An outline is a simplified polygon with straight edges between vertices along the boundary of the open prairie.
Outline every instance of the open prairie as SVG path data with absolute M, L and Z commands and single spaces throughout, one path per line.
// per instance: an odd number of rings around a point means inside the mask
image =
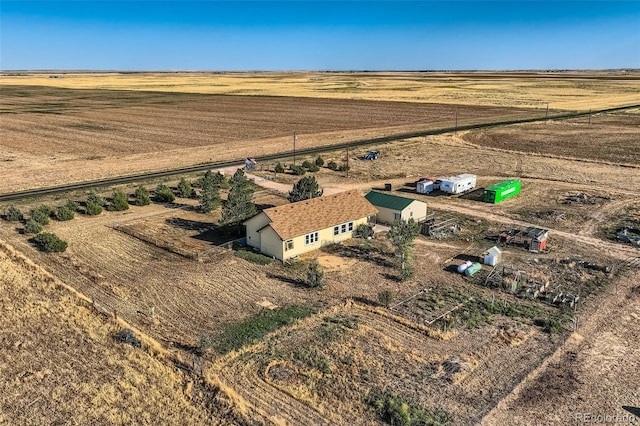
M 338 72 L 204 73 L 16 73 L 0 75 L 0 85 L 22 85 L 45 86 L 78 89 L 126 90 L 264 96 L 286 96 L 343 99 L 356 99 L 510 107 L 542 109 L 549 105 L 550 109 L 569 110 L 588 110 L 637 103 L 640 92 L 640 71 L 521 72 L 356 72 L 342 73 Z M 56 75 L 62 78 L 49 78 Z
M 328 169 L 327 162 L 346 163 L 346 149 L 323 153 L 324 167 L 313 174 L 327 194 L 348 189 L 367 191 L 391 183 L 394 194 L 425 201 L 431 213 L 454 220 L 459 230 L 436 239 L 420 235 L 414 243 L 415 272 L 410 280 L 399 282 L 393 250 L 380 224 L 373 240 L 354 239 L 307 254 L 289 264 L 251 259 L 248 253 L 217 246 L 230 238 L 216 229 L 222 212 L 201 213 L 194 198 L 89 216 L 79 211 L 72 221 L 52 221 L 44 228 L 70 243 L 65 253 L 49 254 L 37 250 L 22 231 L 24 223 L 0 220 L 0 301 L 7 314 L 1 321 L 0 384 L 0 423 L 27 424 L 46 415 L 77 423 L 291 424 L 393 424 L 405 414 L 426 424 L 568 424 L 575 418 L 573 408 L 621 415 L 621 405 L 639 406 L 632 368 L 640 362 L 640 353 L 632 345 L 638 338 L 638 247 L 617 241 L 611 231 L 623 222 L 639 227 L 637 189 L 640 185 L 640 114 L 635 110 L 574 119 L 508 126 L 401 140 L 349 150 L 349 174 Z M 632 103 L 638 99 L 638 74 L 602 73 L 456 74 L 411 73 L 121 74 L 69 74 L 50 79 L 44 74 L 1 76 L 0 192 L 290 150 L 293 130 L 298 133 L 298 148 L 327 145 L 410 130 L 452 126 L 457 111 L 460 122 L 544 115 L 547 101 L 552 109 L 586 109 Z M 493 269 L 487 265 L 471 278 L 455 272 L 461 260 L 479 260 L 501 232 L 512 226 L 540 226 L 550 231 L 549 247 L 543 254 L 503 245 L 503 263 L 535 280 L 548 280 L 557 298 L 518 293 L 489 279 Z M 264 162 L 249 172 L 260 188 L 254 201 L 261 208 L 284 204 L 292 183 L 301 177 L 288 171 L 274 175 L 275 162 Z M 479 190 L 459 196 L 416 194 L 415 181 L 420 177 L 450 176 L 460 173 L 477 173 Z M 507 178 L 520 178 L 523 192 L 496 205 L 480 202 L 482 188 Z M 60 206 L 70 198 L 83 203 L 87 193 L 78 192 L 15 202 L 24 213 L 41 204 Z M 323 267 L 325 287 L 318 289 L 304 285 L 309 263 L 315 259 Z M 116 341 L 115 335 L 127 324 L 143 338 L 142 349 Z M 252 333 L 271 315 L 278 325 L 256 337 Z M 556 301 L 559 294 L 580 295 L 575 306 Z M 361 159 L 370 148 L 381 151 L 375 162 Z M 305 313 L 299 317 L 277 317 L 293 307 Z M 94 414 L 86 410 L 88 403 L 101 405 Z M 113 188 L 102 188 L 101 195 L 109 197 Z M 384 303 L 384 291 L 391 291 L 391 301 Z
M 86 90 L 33 86 L 0 86 L 3 94 L 0 104 L 0 130 L 3 135 L 0 147 L 0 176 L 3 192 L 188 166 L 200 163 L 251 157 L 291 150 L 293 133 L 297 133 L 296 149 L 328 145 L 410 131 L 452 127 L 458 125 L 544 115 L 544 110 L 487 106 L 421 103 L 292 97 L 239 96 L 111 90 Z
M 212 424 L 234 424 L 233 418 L 224 416 L 222 408 L 211 405 L 214 395 L 197 377 L 178 369 L 166 358 L 117 341 L 117 335 L 124 328 L 67 290 L 61 282 L 30 261 L 4 242 L 0 241 L 0 302 L 2 309 L 0 324 L 0 423 L 16 425 L 87 424 L 139 424 L 166 423 L 191 425 Z

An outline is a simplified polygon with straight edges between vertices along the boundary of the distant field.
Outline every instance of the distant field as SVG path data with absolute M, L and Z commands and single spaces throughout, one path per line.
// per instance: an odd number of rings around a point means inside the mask
M 455 126 L 457 113 L 459 125 L 499 120 L 543 116 L 544 110 L 513 108 L 357 100 L 262 96 L 239 96 L 109 90 L 85 90 L 27 86 L 3 86 L 0 107 L 2 142 L 0 146 L 0 179 L 3 183 L 2 192 L 180 167 L 206 162 L 227 160 L 291 150 L 294 131 L 298 134 L 297 149 L 342 143 L 349 141 L 410 131 L 451 127 Z
M 267 95 L 343 99 L 361 99 L 494 106 L 537 108 L 546 108 L 547 102 L 552 109 L 584 110 L 636 103 L 640 94 L 640 71 L 621 72 L 583 71 L 575 72 L 449 73 L 404 72 L 338 73 L 306 72 L 278 73 L 53 73 L 25 73 L 0 76 L 0 85 L 28 85 L 86 89 L 132 90 L 239 95 Z M 58 75 L 62 78 L 48 78 Z
M 529 123 L 521 125 L 471 131 L 462 136 L 463 140 L 479 146 L 575 158 L 582 158 L 607 161 L 617 163 L 640 164 L 640 114 L 634 113 L 617 113 L 593 116 L 589 125 L 588 117 L 582 117 L 578 119 L 544 123 Z

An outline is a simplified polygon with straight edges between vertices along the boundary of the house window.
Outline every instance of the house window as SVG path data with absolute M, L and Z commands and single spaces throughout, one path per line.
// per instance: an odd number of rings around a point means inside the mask
M 340 233 L 340 231 L 339 226 L 335 226 L 333 230 L 333 234 L 334 236 L 338 236 Z
M 348 225 L 348 231 L 353 231 L 354 222 L 353 224 L 353 222 L 349 222 Z
M 394 213 L 394 220 L 398 220 L 401 219 L 401 214 L 399 213 Z
M 410 211 L 410 217 L 413 217 L 413 211 Z
M 310 245 L 316 243 L 318 240 L 318 232 L 315 232 L 305 235 L 305 245 Z
M 341 233 L 345 233 L 347 229 L 347 225 L 346 224 L 342 224 L 341 227 Z
M 293 240 L 287 240 L 285 243 L 285 251 L 293 250 L 294 246 Z

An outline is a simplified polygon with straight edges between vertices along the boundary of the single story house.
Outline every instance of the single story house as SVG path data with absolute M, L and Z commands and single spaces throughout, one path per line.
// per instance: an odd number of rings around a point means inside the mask
M 377 222 L 388 224 L 392 224 L 397 219 L 401 219 L 406 221 L 412 218 L 417 222 L 425 219 L 427 215 L 427 203 L 410 198 L 375 191 L 371 191 L 364 196 L 368 201 L 378 209 Z
M 353 190 L 332 195 L 324 196 L 266 209 L 244 222 L 246 229 L 246 240 L 248 245 L 255 248 L 265 255 L 281 260 L 285 260 L 307 252 L 315 250 L 323 246 L 343 241 L 352 237 L 354 232 L 359 225 L 368 223 L 378 211 L 362 194 L 357 191 Z

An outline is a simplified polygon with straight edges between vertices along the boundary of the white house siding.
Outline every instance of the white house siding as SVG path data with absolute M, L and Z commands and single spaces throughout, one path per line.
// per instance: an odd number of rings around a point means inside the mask
M 401 219 L 407 221 L 412 218 L 416 221 L 421 221 L 425 219 L 427 215 L 427 204 L 423 202 L 418 201 L 414 201 L 402 211 Z
M 269 219 L 267 217 L 264 213 L 261 213 L 249 219 L 245 222 L 246 230 L 247 241 L 247 245 L 257 248 L 261 248 L 261 234 L 257 231 L 259 230 L 269 223 Z
M 275 231 L 269 225 L 260 231 L 260 252 L 270 257 L 274 257 L 281 260 L 283 259 L 283 253 L 284 247 L 283 242 Z

